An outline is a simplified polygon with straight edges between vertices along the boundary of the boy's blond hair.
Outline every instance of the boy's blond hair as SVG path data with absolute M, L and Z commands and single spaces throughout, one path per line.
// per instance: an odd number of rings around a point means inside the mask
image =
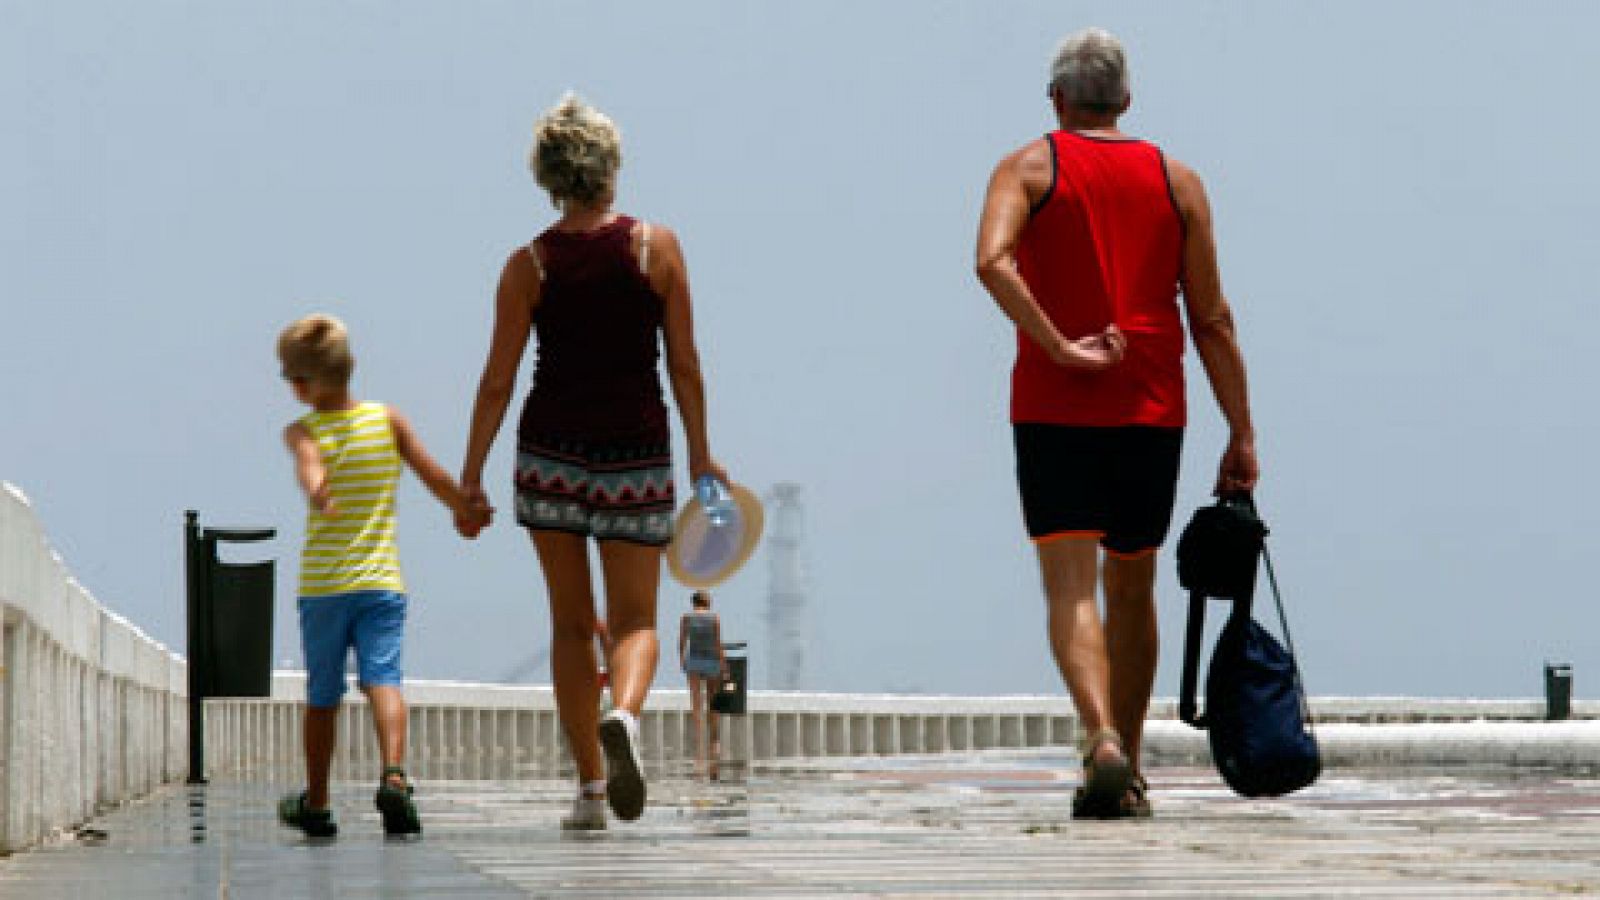
M 354 359 L 349 346 L 348 331 L 343 322 L 333 316 L 319 313 L 306 316 L 290 324 L 280 335 L 277 345 L 277 352 L 285 378 L 300 378 L 333 386 L 343 386 L 350 380 L 354 366 Z

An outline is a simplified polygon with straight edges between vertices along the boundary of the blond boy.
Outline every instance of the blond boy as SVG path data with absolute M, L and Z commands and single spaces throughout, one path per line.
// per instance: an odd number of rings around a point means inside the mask
M 348 387 L 354 363 L 345 326 L 335 317 L 317 314 L 295 321 L 280 336 L 276 347 L 283 373 L 297 399 L 312 409 L 285 429 L 285 440 L 294 459 L 297 478 L 309 504 L 298 594 L 299 618 L 307 676 L 307 705 L 303 726 L 308 788 L 285 796 L 279 804 L 280 821 L 316 838 L 337 834 L 328 796 L 329 769 L 336 736 L 336 714 L 345 688 L 344 670 L 347 653 L 354 648 L 360 688 L 368 698 L 384 767 L 375 799 L 387 834 L 420 834 L 421 825 L 404 765 L 408 718 L 402 694 L 401 649 L 407 599 L 395 549 L 395 488 L 403 466 L 411 468 L 472 536 L 488 520 L 489 510 L 474 505 L 422 445 L 406 418 L 390 405 L 356 400 Z

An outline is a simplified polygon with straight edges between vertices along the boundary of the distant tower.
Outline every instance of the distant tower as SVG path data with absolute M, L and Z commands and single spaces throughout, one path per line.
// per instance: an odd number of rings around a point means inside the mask
M 767 614 L 769 649 L 769 688 L 781 690 L 798 690 L 802 682 L 806 641 L 806 601 L 805 576 L 801 550 L 803 534 L 803 509 L 800 498 L 801 485 L 785 481 L 775 485 L 771 496 L 772 524 L 768 539 L 768 554 L 770 569 L 770 589 Z

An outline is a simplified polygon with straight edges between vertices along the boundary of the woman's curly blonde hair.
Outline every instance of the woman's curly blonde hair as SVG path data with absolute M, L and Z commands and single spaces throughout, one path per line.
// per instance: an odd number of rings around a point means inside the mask
M 620 133 L 612 120 L 571 92 L 535 123 L 530 165 L 537 183 L 548 191 L 554 204 L 560 209 L 569 203 L 585 206 L 599 206 L 614 194 L 616 174 L 621 164 Z

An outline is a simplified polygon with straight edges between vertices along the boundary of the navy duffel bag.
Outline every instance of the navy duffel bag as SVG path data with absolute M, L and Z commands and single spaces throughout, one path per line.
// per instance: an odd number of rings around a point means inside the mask
M 1180 719 L 1207 732 L 1213 759 L 1227 785 L 1245 797 L 1280 796 L 1312 784 L 1321 772 L 1321 762 L 1277 584 L 1265 546 L 1266 526 L 1262 523 L 1248 494 L 1231 494 L 1198 511 L 1181 536 L 1177 551 L 1180 584 L 1191 593 L 1179 709 Z M 1233 608 L 1213 650 L 1206 681 L 1206 707 L 1203 714 L 1196 709 L 1197 677 L 1207 598 L 1230 600 Z M 1264 558 L 1288 649 L 1253 618 L 1252 605 L 1258 562 Z

